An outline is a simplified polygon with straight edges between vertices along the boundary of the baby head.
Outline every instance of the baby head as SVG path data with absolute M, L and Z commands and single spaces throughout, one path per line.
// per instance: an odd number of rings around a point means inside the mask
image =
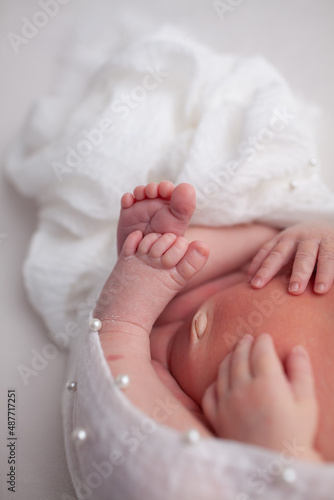
M 262 290 L 254 290 L 246 283 L 239 283 L 212 296 L 201 305 L 193 317 L 188 320 L 178 329 L 170 343 L 168 357 L 170 371 L 184 392 L 199 404 L 207 387 L 216 380 L 219 364 L 245 334 L 251 334 L 255 337 L 264 331 L 270 332 L 273 337 L 280 356 L 284 357 L 289 346 L 286 336 L 286 328 L 291 329 L 293 320 L 286 307 L 287 293 L 280 283 L 274 282 Z
M 241 283 L 215 294 L 203 303 L 192 318 L 180 327 L 169 342 L 168 351 L 168 365 L 172 375 L 186 394 L 200 406 L 205 390 L 216 380 L 219 365 L 241 337 L 248 332 L 255 337 L 264 332 L 270 333 L 273 338 L 276 350 L 283 363 L 294 345 L 302 344 L 306 348 L 311 358 L 319 407 L 319 425 L 316 441 L 317 447 L 328 460 L 333 460 L 333 444 L 334 428 L 333 424 L 334 406 L 332 395 L 334 388 L 333 375 L 334 363 L 333 309 L 330 305 L 333 299 L 329 295 L 317 296 L 312 289 L 313 283 L 301 296 L 295 297 L 288 293 L 286 283 L 277 276 L 264 289 L 254 290 L 246 283 Z

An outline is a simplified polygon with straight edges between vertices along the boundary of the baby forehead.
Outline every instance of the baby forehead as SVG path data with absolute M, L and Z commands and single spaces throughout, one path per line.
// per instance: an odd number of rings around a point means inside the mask
M 274 334 L 278 328 L 281 332 L 281 316 L 290 316 L 285 314 L 288 303 L 281 307 L 288 299 L 288 293 L 283 289 L 277 286 L 268 286 L 267 290 L 255 290 L 247 286 L 239 287 L 221 292 L 212 296 L 204 308 L 204 312 L 208 315 L 208 327 L 204 336 L 206 340 L 206 349 L 210 351 L 212 360 L 215 356 L 215 361 L 221 361 L 228 352 L 230 352 L 238 340 L 246 334 L 257 335 L 262 332 L 263 328 L 268 329 Z
M 289 296 L 287 292 L 281 287 L 268 285 L 264 288 L 260 290 L 254 290 L 249 284 L 239 284 L 235 286 L 217 293 L 210 297 L 203 306 L 203 310 L 208 313 L 211 311 L 212 315 L 212 321 L 215 323 L 221 321 L 222 317 L 231 316 L 247 310 L 256 308 L 265 311 L 273 310 L 276 306 L 280 306 L 285 303 Z

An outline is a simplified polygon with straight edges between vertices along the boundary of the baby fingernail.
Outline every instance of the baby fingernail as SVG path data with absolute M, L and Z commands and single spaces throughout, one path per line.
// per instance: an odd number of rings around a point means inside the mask
M 262 279 L 259 277 L 255 277 L 252 281 L 252 285 L 257 286 L 255 287 L 261 286 L 262 282 Z
M 292 282 L 294 283 L 291 283 L 289 287 L 289 291 L 294 291 L 292 292 L 298 291 L 299 287 L 299 284 L 296 282 Z
M 325 284 L 323 283 L 318 283 L 315 288 L 316 292 L 323 292 L 325 288 Z
M 249 334 L 245 334 L 240 340 L 241 341 L 247 341 L 251 342 L 255 339 L 254 338 L 253 336 Z
M 300 346 L 302 345 L 296 345 L 298 346 L 294 346 L 292 350 L 294 354 L 297 354 L 302 356 L 307 357 L 306 351 L 305 351 L 304 347 Z
M 207 251 L 206 248 L 201 247 L 197 247 L 199 248 L 196 248 L 196 252 L 201 256 L 205 256 L 207 255 Z

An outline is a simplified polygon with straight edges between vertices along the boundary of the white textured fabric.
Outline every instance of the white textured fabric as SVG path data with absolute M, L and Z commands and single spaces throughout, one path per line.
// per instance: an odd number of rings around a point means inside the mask
M 159 425 L 132 453 L 122 440 L 122 434 L 146 419 L 114 387 L 95 334 L 88 338 L 83 324 L 116 258 L 115 232 L 121 195 L 139 184 L 166 179 L 176 182 L 190 182 L 196 187 L 198 203 L 192 223 L 212 226 L 232 224 L 256 220 L 282 227 L 311 217 L 334 221 L 334 197 L 318 176 L 316 167 L 309 162 L 316 154 L 310 121 L 314 110 L 295 99 L 283 78 L 261 57 L 244 58 L 217 54 L 170 28 L 164 28 L 113 53 L 74 98 L 52 97 L 41 100 L 31 115 L 26 128 L 8 154 L 7 171 L 13 182 L 24 194 L 34 197 L 39 205 L 39 222 L 25 265 L 25 279 L 30 299 L 45 321 L 54 340 L 63 346 L 73 339 L 70 357 L 70 375 L 78 380 L 78 393 L 64 395 L 64 427 L 69 466 L 80 499 L 92 494 L 97 499 L 216 498 L 246 500 L 263 495 L 255 489 L 253 473 L 268 468 L 277 455 L 259 449 L 219 440 L 206 440 L 193 447 L 185 445 L 178 433 Z M 303 499 L 328 498 L 333 488 L 333 468 L 296 463 L 299 480 L 289 489 L 289 498 Z M 285 484 L 272 473 L 265 485 L 263 498 L 280 498 L 287 492 Z M 126 460 L 108 475 L 108 465 L 97 471 L 98 463 L 110 461 L 110 451 L 120 448 Z M 77 449 L 70 439 L 70 433 L 77 426 L 87 427 L 89 435 L 86 443 Z M 82 348 L 75 351 L 83 338 Z

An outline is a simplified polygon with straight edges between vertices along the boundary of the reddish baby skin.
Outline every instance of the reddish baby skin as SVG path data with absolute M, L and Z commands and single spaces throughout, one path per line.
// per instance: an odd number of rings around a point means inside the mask
M 283 273 L 273 278 L 265 288 L 258 290 L 252 288 L 246 279 L 223 290 L 219 291 L 203 302 L 193 320 L 193 315 L 179 327 L 171 337 L 167 347 L 168 365 L 173 376 L 187 395 L 200 405 L 205 390 L 216 378 L 219 364 L 244 334 L 249 333 L 256 337 L 264 332 L 271 333 L 278 353 L 283 362 L 287 354 L 295 345 L 300 344 L 306 348 L 310 356 L 314 372 L 316 389 L 320 412 L 319 426 L 316 441 L 316 447 L 322 454 L 326 460 L 334 460 L 333 444 L 334 438 L 334 287 L 326 295 L 318 295 L 313 292 L 313 279 L 309 284 L 305 292 L 299 296 L 288 294 L 286 277 Z M 199 337 L 195 331 L 199 325 Z

